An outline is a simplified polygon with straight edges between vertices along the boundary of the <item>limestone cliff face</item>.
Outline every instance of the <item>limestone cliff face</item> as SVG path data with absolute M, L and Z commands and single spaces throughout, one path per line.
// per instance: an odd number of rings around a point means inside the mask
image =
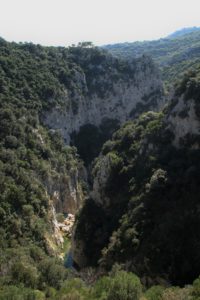
M 73 92 L 66 89 L 65 97 L 62 102 L 62 106 L 53 107 L 51 111 L 46 111 L 43 115 L 43 121 L 49 128 L 60 131 L 68 145 L 70 141 L 70 135 L 74 132 L 78 132 L 81 127 L 87 124 L 91 124 L 99 127 L 106 119 L 114 119 L 122 123 L 136 116 L 144 111 L 151 110 L 158 110 L 164 105 L 163 88 L 159 72 L 149 57 L 144 57 L 136 61 L 131 65 L 127 65 L 128 71 L 121 74 L 117 67 L 113 68 L 111 72 L 109 62 L 103 67 L 99 65 L 94 66 L 98 71 L 98 76 L 94 71 L 94 76 L 88 76 L 88 71 L 84 74 L 84 70 L 79 72 L 77 70 L 74 75 L 74 80 L 76 87 Z M 103 69 L 101 76 L 101 68 Z
M 181 96 L 181 97 L 175 100 L 173 100 L 172 104 L 174 103 L 173 107 L 172 108 L 169 112 L 166 117 L 166 121 L 168 125 L 168 128 L 173 132 L 174 136 L 173 144 L 175 147 L 179 147 L 184 146 L 185 143 L 190 142 L 190 146 L 195 149 L 198 149 L 200 145 L 199 144 L 196 138 L 198 138 L 200 134 L 200 121 L 197 115 L 196 104 L 195 100 L 192 99 L 184 100 L 184 95 Z
M 57 178 L 48 178 L 46 182 L 47 189 L 49 194 L 54 206 L 56 213 L 60 213 L 69 214 L 67 213 L 75 214 L 80 208 L 83 202 L 83 193 L 82 188 L 80 182 L 80 176 L 79 171 L 78 169 L 74 169 L 69 172 L 67 176 L 66 175 L 62 175 Z
M 81 173 L 85 171 L 78 168 L 74 168 L 69 171 L 67 175 L 63 174 L 56 174 L 56 176 L 51 176 L 47 177 L 44 183 L 46 188 L 47 195 L 49 198 L 49 219 L 52 230 L 52 234 L 50 236 L 46 236 L 46 246 L 49 253 L 60 256 L 63 260 L 63 255 L 66 253 L 62 253 L 62 249 L 64 241 L 63 236 L 63 232 L 60 227 L 60 224 L 57 219 L 57 214 L 61 213 L 66 216 L 69 215 L 75 215 L 80 208 L 83 204 L 84 196 L 81 184 L 81 181 L 85 175 Z
M 81 184 L 81 180 L 86 180 L 86 176 L 87 176 L 85 168 L 78 162 L 77 158 L 75 154 L 68 158 L 68 159 L 74 162 L 68 165 L 68 167 L 65 165 L 58 166 L 46 174 L 46 176 L 42 176 L 41 179 L 45 187 L 47 195 L 51 201 L 53 206 L 55 209 L 56 213 L 62 213 L 69 214 L 67 213 L 75 214 L 80 208 L 83 201 L 83 193 Z M 39 130 L 34 129 L 33 132 L 36 140 L 41 147 L 45 145 L 45 138 L 40 134 Z M 65 162 L 62 163 L 65 164 Z

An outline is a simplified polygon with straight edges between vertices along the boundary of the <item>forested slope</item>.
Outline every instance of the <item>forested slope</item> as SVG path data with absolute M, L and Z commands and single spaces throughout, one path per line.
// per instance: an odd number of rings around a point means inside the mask
M 190 72 L 178 82 L 169 104 L 161 113 L 157 111 L 163 107 L 165 99 L 159 73 L 151 59 L 145 56 L 129 62 L 114 57 L 103 50 L 88 44 L 81 44 L 77 47 L 43 47 L 39 45 L 9 43 L 1 38 L 0 43 L 0 299 L 31 300 L 84 300 L 116 300 L 143 299 L 152 300 L 185 299 L 198 300 L 200 282 L 198 278 L 192 286 L 182 288 L 168 287 L 172 284 L 186 285 L 199 276 L 199 193 L 199 162 L 199 104 L 200 90 L 198 66 L 195 66 L 196 72 Z M 78 271 L 66 269 L 61 255 L 65 251 L 68 241 L 63 242 L 55 228 L 55 218 L 62 217 L 69 212 L 77 213 L 72 252 Z M 93 187 L 90 195 L 88 188 L 86 172 L 83 164 L 87 164 L 89 172 L 92 168 L 91 162 L 101 150 L 101 154 L 94 162 L 92 174 L 93 180 Z M 77 145 L 84 162 L 80 158 L 75 147 L 67 145 L 69 136 L 72 144 Z M 103 142 L 111 137 L 116 128 L 120 129 L 107 141 L 101 149 Z M 113 117 L 105 122 L 104 115 Z M 156 283 L 163 285 L 148 288 Z M 127 119 L 129 122 L 120 127 Z M 132 273 L 139 275 L 141 279 Z
M 110 51 L 113 55 L 121 57 L 130 60 L 143 54 L 146 54 L 152 57 L 156 63 L 160 66 L 163 75 L 163 79 L 168 83 L 173 84 L 176 79 L 181 77 L 182 73 L 188 70 L 188 68 L 195 68 L 200 59 L 200 29 L 198 28 L 192 30 L 179 33 L 175 33 L 168 37 L 153 41 L 136 42 L 130 43 L 124 43 L 114 44 L 104 46 L 104 48 Z
M 81 211 L 76 228 L 74 251 L 74 259 L 80 266 L 93 265 L 99 265 L 107 269 L 111 268 L 115 262 L 124 264 L 128 270 L 135 272 L 148 283 L 153 281 L 158 283 L 164 280 L 171 283 L 181 285 L 189 283 L 199 276 L 200 262 L 199 228 L 200 224 L 199 206 L 200 188 L 200 150 L 200 122 L 199 107 L 200 91 L 199 68 L 199 72 L 187 74 L 177 86 L 173 97 L 164 111 L 159 113 L 149 112 L 143 114 L 134 122 L 129 122 L 113 135 L 113 139 L 104 144 L 101 154 L 95 163 L 93 171 L 94 180 L 92 193 Z

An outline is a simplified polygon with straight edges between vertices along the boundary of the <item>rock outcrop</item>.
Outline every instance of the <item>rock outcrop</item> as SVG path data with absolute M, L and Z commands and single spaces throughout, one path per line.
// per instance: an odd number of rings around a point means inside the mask
M 57 213 L 70 213 L 74 214 L 78 211 L 82 204 L 83 200 L 83 193 L 82 188 L 80 183 L 79 170 L 75 169 L 70 171 L 68 175 L 66 176 L 61 175 L 60 177 L 55 179 L 49 178 L 48 182 L 47 183 L 48 192 L 50 196 L 54 206 Z
M 191 146 L 194 150 L 199 148 L 199 144 L 195 139 L 195 137 L 199 138 L 200 132 L 200 123 L 199 119 L 197 115 L 196 106 L 195 100 L 191 99 L 187 100 L 184 100 L 184 95 L 183 95 L 178 99 L 175 100 L 171 103 L 175 102 L 172 108 L 168 114 L 166 118 L 166 121 L 168 125 L 168 128 L 173 132 L 174 136 L 173 144 L 175 147 L 179 147 L 184 146 L 184 144 L 188 142 L 188 139 L 190 139 Z
M 143 57 L 131 63 L 123 62 L 127 70 L 122 72 L 119 66 L 115 66 L 115 62 L 114 58 L 108 56 L 99 64 L 93 65 L 89 61 L 89 72 L 82 67 L 83 71 L 76 71 L 74 75 L 74 80 L 76 87 L 73 92 L 66 90 L 65 96 L 62 101 L 62 105 L 54 107 L 43 114 L 43 121 L 50 129 L 59 130 L 64 138 L 66 144 L 70 144 L 70 137 L 72 133 L 79 131 L 81 127 L 87 124 L 91 124 L 98 127 L 107 120 L 118 120 L 121 124 L 128 120 L 133 118 L 142 112 L 150 110 L 158 110 L 164 105 L 163 88 L 159 72 L 157 68 L 149 57 Z M 94 75 L 90 75 L 93 71 Z
M 51 222 L 52 232 L 51 234 L 46 234 L 45 236 L 46 248 L 49 254 L 51 254 L 60 257 L 62 260 L 66 254 L 65 252 L 66 250 L 64 246 L 64 242 L 68 239 L 71 238 L 74 224 L 75 220 L 75 215 L 71 214 L 70 213 L 65 216 L 64 214 L 60 214 L 60 218 L 59 219 L 59 214 L 57 214 L 55 209 L 53 203 L 50 203 L 49 218 Z

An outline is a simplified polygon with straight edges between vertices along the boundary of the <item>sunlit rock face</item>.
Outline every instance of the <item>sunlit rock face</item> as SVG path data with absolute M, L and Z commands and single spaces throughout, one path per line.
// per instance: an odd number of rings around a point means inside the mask
M 195 100 L 191 99 L 187 100 L 184 100 L 184 94 L 182 96 L 172 101 L 173 107 L 168 114 L 166 118 L 166 122 L 168 123 L 168 128 L 174 133 L 174 138 L 173 145 L 177 147 L 181 147 L 185 144 L 190 145 L 194 149 L 199 149 L 200 145 L 199 146 L 200 124 L 200 120 L 198 116 L 198 113 Z
M 70 144 L 70 135 L 75 132 L 78 132 L 81 127 L 87 124 L 92 124 L 98 127 L 106 120 L 118 120 L 121 124 L 145 111 L 152 110 L 156 111 L 163 107 L 164 102 L 163 89 L 162 83 L 159 72 L 157 68 L 149 57 L 145 56 L 134 62 L 133 66 L 128 66 L 129 69 L 127 73 L 123 73 L 120 79 L 120 74 L 115 80 L 115 72 L 119 72 L 115 68 L 110 72 L 109 60 L 104 70 L 103 75 L 93 76 L 89 83 L 85 73 L 76 71 L 75 78 L 76 88 L 71 94 L 70 90 L 66 90 L 65 96 L 62 102 L 62 106 L 53 107 L 50 111 L 46 111 L 43 115 L 43 122 L 50 128 L 54 130 L 59 130 L 64 138 L 66 144 Z M 98 82 L 98 89 L 90 91 L 88 86 L 96 86 Z
M 46 181 L 47 190 L 51 200 L 55 209 L 56 213 L 60 213 L 69 214 L 69 213 L 74 214 L 78 211 L 81 206 L 83 202 L 83 193 L 80 181 L 80 176 L 79 171 L 78 169 L 74 169 L 69 172 L 70 173 L 65 176 L 61 176 L 58 178 L 48 178 Z

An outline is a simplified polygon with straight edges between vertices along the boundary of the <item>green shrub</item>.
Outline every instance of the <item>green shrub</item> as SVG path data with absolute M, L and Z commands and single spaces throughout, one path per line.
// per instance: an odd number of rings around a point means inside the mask
M 189 300 L 191 299 L 189 293 L 190 295 L 190 290 L 187 288 L 181 288 L 183 289 L 176 287 L 171 287 L 173 288 L 169 288 L 165 290 L 164 291 L 162 295 L 161 300 Z
M 71 279 L 66 281 L 63 283 L 61 288 L 56 295 L 55 299 L 53 300 L 89 300 L 89 290 L 85 285 L 81 279 L 75 278 L 76 279 Z
M 98 280 L 97 281 L 93 287 L 91 294 L 92 294 L 92 299 L 105 300 L 107 299 L 110 286 L 112 280 L 111 278 L 107 276 L 103 276 Z
M 149 300 L 162 300 L 162 294 L 164 290 L 164 287 L 157 285 L 159 286 L 153 286 L 146 291 L 145 293 L 145 297 Z
M 13 282 L 18 283 L 18 282 L 23 283 L 26 287 L 30 287 L 34 288 L 37 287 L 39 276 L 36 267 L 29 265 L 24 262 L 16 262 L 12 267 L 12 272 Z
M 112 279 L 110 283 L 110 285 L 108 293 L 107 300 L 139 300 L 140 297 L 142 293 L 142 286 L 138 277 L 132 273 L 128 273 L 124 271 L 118 271 Z
M 200 278 L 197 278 L 193 283 L 192 289 L 191 290 L 192 300 L 199 300 L 200 298 Z
M 24 286 L 18 287 L 10 285 L 9 286 L 5 286 L 0 288 L 0 300 L 46 300 L 45 294 L 40 291 L 28 289 L 23 287 Z

